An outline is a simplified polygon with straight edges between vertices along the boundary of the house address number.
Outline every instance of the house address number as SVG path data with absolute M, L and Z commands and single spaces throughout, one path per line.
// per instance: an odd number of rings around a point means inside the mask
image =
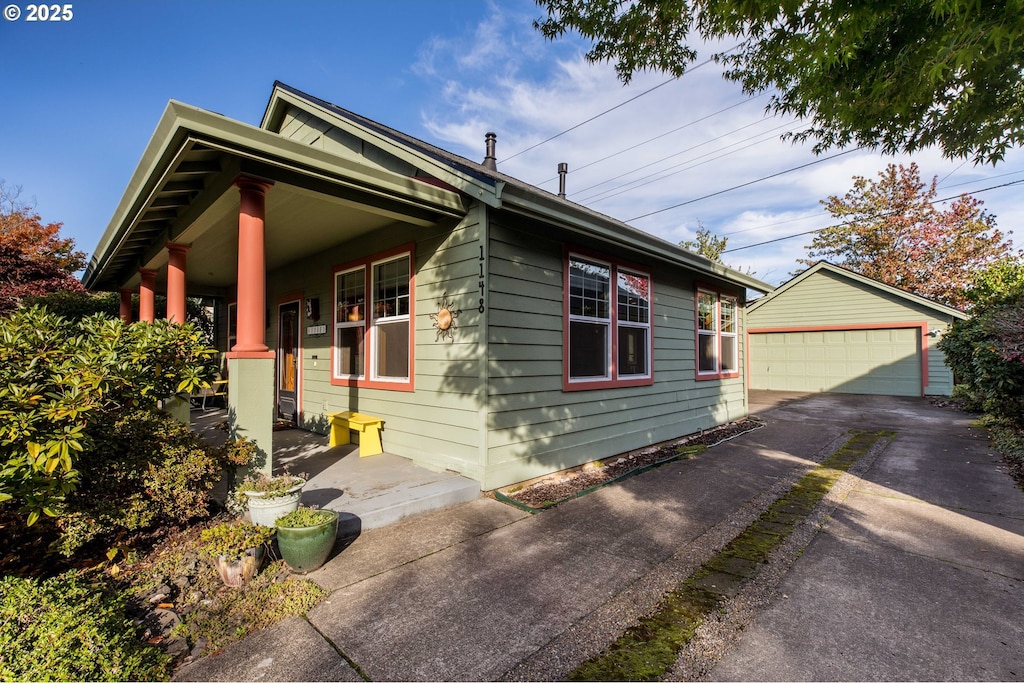
M 479 261 L 479 286 L 480 294 L 478 310 L 481 314 L 485 312 L 485 286 L 484 263 L 485 262 L 484 249 L 483 245 L 479 245 L 480 252 Z

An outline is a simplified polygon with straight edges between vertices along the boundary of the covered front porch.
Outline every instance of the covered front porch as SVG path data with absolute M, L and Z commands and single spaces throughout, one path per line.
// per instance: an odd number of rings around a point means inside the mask
M 364 530 L 388 525 L 404 518 L 474 500 L 480 496 L 479 483 L 447 471 L 436 472 L 413 464 L 410 460 L 387 452 L 368 457 L 359 457 L 358 444 L 329 447 L 327 435 L 292 428 L 274 432 L 272 457 L 274 474 L 281 474 L 286 470 L 307 480 L 302 497 L 302 504 L 339 511 L 341 515 L 340 537 L 355 537 Z M 198 407 L 191 410 L 191 427 L 210 444 L 218 445 L 228 438 L 228 411 L 221 408 L 204 409 Z
M 153 321 L 155 293 L 167 293 L 167 318 L 184 321 L 186 296 L 217 302 L 217 345 L 226 359 L 222 372 L 228 405 L 226 417 L 231 437 L 248 437 L 260 449 L 266 474 L 277 470 L 291 448 L 285 435 L 272 429 L 277 416 L 314 429 L 327 411 L 357 410 L 361 394 L 350 387 L 334 388 L 330 341 L 334 334 L 334 292 L 308 292 L 282 281 L 271 283 L 272 272 L 302 270 L 310 259 L 337 252 L 337 263 L 346 264 L 346 252 L 337 249 L 354 241 L 371 242 L 382 232 L 405 241 L 413 240 L 418 231 L 465 215 L 464 199 L 456 192 L 421 180 L 412 166 L 404 173 L 377 164 L 356 152 L 328 153 L 309 141 L 292 139 L 276 131 L 278 125 L 288 125 L 290 94 L 276 91 L 268 116 L 283 122 L 258 128 L 179 103 L 170 103 L 85 274 L 88 288 L 121 291 L 122 318 L 132 320 L 132 294 L 139 294 L 138 319 Z M 307 371 L 313 371 L 319 395 L 303 406 Z M 319 348 L 303 355 L 312 339 Z M 334 276 L 320 264 L 325 280 Z

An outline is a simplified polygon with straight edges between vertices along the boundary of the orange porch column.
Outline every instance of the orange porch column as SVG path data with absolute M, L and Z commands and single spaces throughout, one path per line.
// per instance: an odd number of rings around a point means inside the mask
M 264 353 L 270 350 L 265 344 L 266 324 L 266 282 L 264 233 L 266 192 L 272 186 L 271 182 L 240 176 L 235 182 L 240 191 L 239 236 L 237 274 L 237 333 L 236 344 L 230 351 L 237 353 Z
M 186 245 L 167 243 L 168 255 L 169 259 L 167 277 L 167 320 L 180 324 L 186 322 L 186 254 L 191 247 Z
M 126 324 L 130 324 L 132 321 L 132 290 L 123 288 L 118 291 L 120 296 L 119 303 L 119 318 Z
M 141 277 L 141 281 L 139 293 L 140 297 L 140 304 L 139 319 L 146 322 L 153 323 L 155 319 L 155 286 L 156 270 L 140 268 L 139 273 Z

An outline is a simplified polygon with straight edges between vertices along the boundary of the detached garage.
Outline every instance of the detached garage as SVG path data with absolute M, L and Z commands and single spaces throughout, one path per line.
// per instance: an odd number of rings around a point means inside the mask
M 766 296 L 750 304 L 746 315 L 749 353 L 749 388 L 763 390 L 830 392 L 904 396 L 949 395 L 953 384 L 952 373 L 935 343 L 954 320 L 968 318 L 963 312 L 825 262 L 819 262 Z

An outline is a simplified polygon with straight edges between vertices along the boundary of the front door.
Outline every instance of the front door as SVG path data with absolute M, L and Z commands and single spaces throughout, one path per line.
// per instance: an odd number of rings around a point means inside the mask
M 299 374 L 299 359 L 301 352 L 299 337 L 300 305 L 298 301 L 281 304 L 279 308 L 277 364 L 277 417 L 297 422 L 297 401 Z

